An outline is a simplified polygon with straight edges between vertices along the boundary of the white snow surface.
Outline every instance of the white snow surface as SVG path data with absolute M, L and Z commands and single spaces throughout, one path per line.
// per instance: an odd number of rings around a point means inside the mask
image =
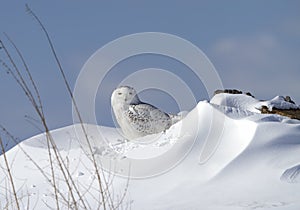
M 111 187 L 114 192 L 113 199 L 117 200 L 122 196 L 124 189 L 129 188 L 119 209 L 176 209 L 232 210 L 261 209 L 300 210 L 300 121 L 276 115 L 267 115 L 259 114 L 257 108 L 263 104 L 269 107 L 293 107 L 297 105 L 285 104 L 280 96 L 268 101 L 261 102 L 249 96 L 241 95 L 217 94 L 210 102 L 202 101 L 181 121 L 177 123 L 164 133 L 128 142 L 123 138 L 118 129 L 94 125 L 84 124 L 91 142 L 94 153 L 99 160 L 104 161 L 109 160 L 113 162 L 115 172 L 120 172 L 136 175 L 130 179 L 115 175 Z M 6 153 L 10 166 L 18 196 L 22 201 L 21 209 L 27 209 L 27 200 L 31 209 L 42 209 L 55 208 L 54 190 L 49 181 L 45 178 L 37 167 L 37 164 L 47 176 L 51 178 L 51 173 L 46 138 L 44 133 L 23 141 Z M 94 197 L 98 191 L 92 163 L 86 153 L 88 149 L 81 130 L 81 125 L 77 124 L 51 131 L 59 152 L 68 167 L 73 179 L 79 186 L 80 192 L 85 193 L 85 198 L 92 210 L 96 207 L 100 199 Z M 14 209 L 5 163 L 3 154 L 0 158 L 0 208 Z M 54 161 L 55 175 L 58 179 L 57 183 L 62 194 L 68 195 L 68 189 L 59 170 L 56 161 Z M 205 145 L 218 139 L 218 143 L 211 156 L 206 156 Z M 141 164 L 127 171 L 126 164 L 132 159 L 144 159 Z M 147 160 L 155 157 L 163 157 L 159 163 Z M 69 209 L 65 206 L 61 202 L 61 209 Z M 171 150 L 176 151 L 168 155 L 164 154 Z M 145 176 L 153 171 L 155 176 Z M 176 164 L 170 165 L 174 159 Z M 105 176 L 110 173 L 105 171 Z
M 212 98 L 210 102 L 214 104 L 237 108 L 241 110 L 247 110 L 253 112 L 260 112 L 259 110 L 262 106 L 266 106 L 271 112 L 273 108 L 284 109 L 298 109 L 300 108 L 298 105 L 291 103 L 285 101 L 283 96 L 277 96 L 270 100 L 262 101 L 260 101 L 250 96 L 244 94 L 240 94 L 236 95 L 237 94 L 220 93 L 222 94 L 217 94 Z

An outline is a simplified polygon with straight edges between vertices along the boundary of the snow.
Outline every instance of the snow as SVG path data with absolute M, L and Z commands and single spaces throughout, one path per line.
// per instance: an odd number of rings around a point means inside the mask
M 287 102 L 285 101 L 283 96 L 277 96 L 275 97 L 269 101 L 262 102 L 261 104 L 268 107 L 271 112 L 273 108 L 284 109 L 296 109 L 300 108 L 299 106 L 292 103 Z
M 218 210 L 271 209 L 282 209 L 295 210 L 300 208 L 300 121 L 291 119 L 277 115 L 262 114 L 256 109 L 265 104 L 270 110 L 274 107 L 281 108 L 292 108 L 297 106 L 283 102 L 283 97 L 276 97 L 269 101 L 259 101 L 249 96 L 243 95 L 217 94 L 210 102 L 202 101 L 181 120 L 164 133 L 145 137 L 132 141 L 127 141 L 121 134 L 119 129 L 101 126 L 84 124 L 94 153 L 98 163 L 105 168 L 104 174 L 108 175 L 108 165 L 115 173 L 111 187 L 114 192 L 114 199 L 118 200 L 128 185 L 128 190 L 122 205 L 124 209 L 127 205 L 131 209 L 205 209 Z M 55 208 L 54 192 L 50 182 L 43 175 L 34 163 L 37 163 L 46 175 L 51 178 L 50 164 L 45 134 L 40 134 L 22 142 L 6 153 L 11 166 L 18 197 L 22 198 L 21 210 L 26 208 L 28 198 L 32 209 L 46 209 L 50 206 Z M 95 199 L 98 192 L 95 171 L 90 160 L 89 149 L 80 125 L 76 124 L 50 131 L 59 151 L 80 191 L 85 193 L 85 198 L 91 207 L 96 207 L 99 200 Z M 10 190 L 3 154 L 0 158 L 0 196 L 0 209 L 5 208 L 8 189 Z M 55 173 L 61 194 L 68 195 L 69 191 L 56 161 L 54 161 Z M 61 203 L 61 209 L 68 208 Z M 131 177 L 128 183 L 128 173 Z
M 210 102 L 213 104 L 220 105 L 228 107 L 232 107 L 236 108 L 240 110 L 248 110 L 248 111 L 260 113 L 259 109 L 263 106 L 266 106 L 271 112 L 273 108 L 284 109 L 296 109 L 300 108 L 298 105 L 285 101 L 283 96 L 277 96 L 270 100 L 264 101 L 260 101 L 250 96 L 243 94 L 237 94 L 239 95 L 224 93 L 223 93 L 215 95 Z
M 286 170 L 283 174 L 281 178 L 284 182 L 285 181 L 292 183 L 295 183 L 300 182 L 300 165 L 297 165 L 293 167 Z

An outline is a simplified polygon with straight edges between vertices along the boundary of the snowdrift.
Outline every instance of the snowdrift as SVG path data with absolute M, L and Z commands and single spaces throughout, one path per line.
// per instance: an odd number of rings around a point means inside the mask
M 241 95 L 218 94 L 210 102 L 202 101 L 181 121 L 177 123 L 164 133 L 143 138 L 128 142 L 121 134 L 119 129 L 93 125 L 84 124 L 91 142 L 92 151 L 97 159 L 98 163 L 102 165 L 106 174 L 110 170 L 116 174 L 111 185 L 116 195 L 115 199 L 128 184 L 128 190 L 122 205 L 128 206 L 132 209 L 267 209 L 271 208 L 282 209 L 300 209 L 300 121 L 276 115 L 261 115 L 257 109 L 262 103 L 249 96 Z M 49 159 L 45 134 L 40 134 L 24 141 L 6 153 L 11 166 L 15 185 L 19 197 L 29 198 L 31 204 L 37 209 L 46 209 L 50 206 L 56 206 L 52 187 L 34 163 L 38 164 L 46 174 L 50 175 Z M 87 189 L 83 186 L 91 186 L 95 180 L 93 167 L 88 154 L 89 150 L 80 125 L 73 125 L 51 131 L 54 140 L 61 155 L 67 163 L 74 180 L 82 186 L 80 190 L 86 190 L 86 200 L 92 208 L 97 203 L 97 199 L 93 198 L 93 193 L 98 189 L 91 187 Z M 7 172 L 3 168 L 0 172 L 0 207 L 3 208 L 7 204 L 8 178 Z M 271 107 L 288 107 L 293 105 L 284 103 L 277 97 L 262 104 Z M 61 192 L 68 194 L 68 189 L 59 172 L 55 175 L 60 178 L 58 182 Z M 4 157 L 0 156 L 0 167 L 5 168 Z M 129 184 L 126 175 L 131 177 Z M 27 209 L 25 204 L 22 208 Z

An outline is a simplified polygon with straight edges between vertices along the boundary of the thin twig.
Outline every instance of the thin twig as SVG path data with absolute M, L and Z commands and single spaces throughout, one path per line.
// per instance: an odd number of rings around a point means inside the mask
M 53 44 L 51 40 L 50 36 L 43 24 L 34 12 L 30 9 L 28 5 L 26 4 L 27 11 L 31 14 L 38 23 L 46 36 L 48 42 L 51 49 L 52 53 L 59 68 L 60 72 L 62 76 L 68 92 L 71 98 L 76 111 L 76 113 L 81 123 L 81 127 L 83 131 L 88 144 L 89 149 L 91 153 L 93 160 L 93 164 L 95 168 L 99 185 L 101 195 L 102 199 L 103 205 L 104 210 L 106 210 L 105 199 L 103 188 L 99 171 L 92 149 L 86 130 L 83 125 L 83 121 L 80 114 L 78 107 L 75 100 L 70 86 L 68 82 L 61 64 L 59 60 Z
M 43 169 L 39 166 L 37 162 L 33 160 L 31 156 L 26 152 L 20 144 L 19 145 L 15 137 L 5 128 L 1 125 L 0 126 L 1 130 L 14 142 L 30 161 L 31 162 L 32 162 L 41 173 L 52 186 L 55 187 L 54 185 L 55 184 L 51 182 L 51 180 L 46 174 Z M 62 193 L 58 190 L 58 192 L 63 199 L 64 200 L 67 202 L 67 200 Z
M 9 176 L 10 181 L 13 192 L 13 193 L 15 200 L 16 205 L 18 210 L 20 210 L 20 208 L 18 198 L 16 192 L 14 183 L 10 168 L 6 155 L 5 149 L 3 144 L 1 136 L 0 137 L 0 144 L 2 151 L 3 154 L 2 155 L 4 159 L 6 167 L 7 167 L 7 171 Z
M 32 76 L 28 66 L 21 52 L 16 45 L 9 36 L 5 33 L 4 33 L 6 37 L 10 42 L 13 46 L 16 51 L 22 62 L 24 67 L 25 67 L 26 72 L 29 77 L 31 83 L 33 87 L 35 92 L 38 99 L 39 104 L 40 108 L 41 111 L 43 116 L 44 116 L 42 105 L 41 98 L 37 87 Z
M 6 68 L 7 72 L 9 72 L 13 77 L 19 85 L 21 87 L 28 98 L 33 105 L 39 107 L 35 102 L 34 98 L 22 75 L 13 59 L 8 50 L 2 41 L 0 39 L 0 44 L 5 53 L 13 67 L 15 71 L 15 72 L 10 68 L 7 66 L 5 62 L 1 60 L 2 65 Z
M 5 52 L 5 53 L 9 59 L 10 62 L 14 68 L 15 72 L 11 69 L 4 63 L 4 67 L 7 67 L 7 69 L 13 76 L 13 77 L 19 86 L 20 86 L 31 103 L 36 112 L 39 116 L 47 133 L 48 128 L 44 126 L 46 123 L 44 113 L 43 115 L 42 104 L 38 105 L 27 84 L 18 67 L 6 47 L 0 39 L 0 41 L 1 45 Z M 55 183 L 55 175 L 53 165 L 53 160 L 50 147 L 49 138 L 47 137 L 48 152 L 51 165 L 52 180 L 54 184 L 54 192 L 56 200 L 57 208 L 59 210 L 59 205 L 58 200 L 57 189 Z M 11 44 L 12 43 L 14 41 L 10 40 Z M 19 56 L 22 55 L 20 52 Z M 17 47 L 14 48 L 18 49 Z

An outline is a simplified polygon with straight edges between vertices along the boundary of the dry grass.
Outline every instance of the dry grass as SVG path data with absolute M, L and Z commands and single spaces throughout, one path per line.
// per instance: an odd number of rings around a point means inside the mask
M 15 187 L 13 178 L 11 172 L 10 166 L 7 159 L 6 155 L 5 150 L 1 136 L 0 137 L 0 144 L 3 155 L 3 156 L 5 163 L 6 169 L 9 177 L 9 181 L 11 185 L 13 193 L 13 194 L 15 201 L 17 209 L 20 210 L 19 200 L 18 199 Z
M 0 58 L 0 62 L 3 68 L 14 80 L 21 89 L 33 107 L 41 125 L 46 135 L 48 156 L 50 163 L 51 174 L 46 174 L 36 161 L 19 145 L 18 146 L 25 155 L 34 165 L 45 179 L 50 183 L 53 188 L 54 197 L 56 206 L 55 209 L 65 208 L 78 210 L 79 209 L 119 209 L 127 192 L 128 182 L 126 187 L 118 202 L 115 203 L 113 196 L 113 191 L 111 189 L 114 176 L 105 174 L 97 162 L 91 146 L 88 134 L 85 128 L 78 108 L 71 89 L 60 61 L 58 57 L 49 34 L 43 24 L 35 13 L 26 5 L 26 8 L 29 14 L 35 19 L 42 30 L 46 38 L 53 56 L 73 104 L 77 115 L 80 121 L 82 130 L 88 145 L 89 154 L 85 154 L 89 156 L 93 166 L 98 184 L 99 200 L 96 195 L 94 199 L 98 201 L 98 207 L 90 206 L 85 197 L 92 186 L 88 186 L 84 191 L 78 189 L 82 186 L 75 182 L 69 169 L 69 162 L 62 157 L 51 134 L 43 109 L 43 105 L 38 88 L 27 64 L 21 52 L 9 36 L 5 34 L 7 39 L 13 48 L 21 62 L 21 68 L 17 65 L 14 58 L 4 43 L 0 39 L 0 47 L 3 51 L 7 61 Z M 2 140 L 0 137 L 0 142 L 7 173 L 9 177 L 9 183 L 12 189 L 15 202 L 16 208 L 20 209 L 20 203 L 23 198 L 19 197 L 15 188 L 13 176 L 11 172 L 11 166 L 8 161 Z M 56 170 L 59 170 L 63 177 L 63 181 L 67 186 L 69 192 L 67 197 L 59 190 L 58 179 L 56 174 Z M 17 144 L 16 139 L 3 127 L 0 129 L 12 140 Z M 9 204 L 12 199 L 7 196 L 7 204 L 3 206 L 5 209 L 9 209 Z M 27 209 L 29 209 L 30 200 L 28 195 L 27 205 Z M 15 208 L 10 205 L 11 210 Z M 58 165 L 57 169 L 54 164 Z M 48 206 L 50 208 L 54 207 Z
M 281 109 L 273 108 L 271 112 L 268 108 L 269 107 L 263 106 L 260 110 L 262 114 L 276 114 L 288 117 L 292 119 L 296 119 L 300 120 L 300 109 Z

